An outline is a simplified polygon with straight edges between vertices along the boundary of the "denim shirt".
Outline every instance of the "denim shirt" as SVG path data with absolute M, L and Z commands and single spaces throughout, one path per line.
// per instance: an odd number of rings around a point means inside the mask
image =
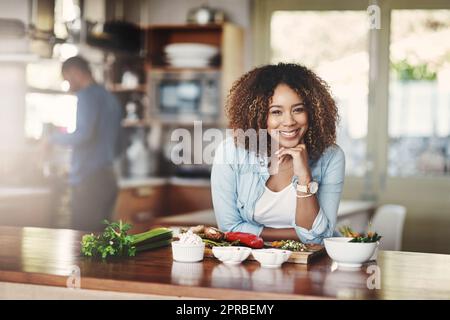
M 228 137 L 216 149 L 211 175 L 211 181 L 212 197 L 215 215 L 219 229 L 226 231 L 235 231 L 251 233 L 258 235 L 262 232 L 264 225 L 260 224 L 254 220 L 254 212 L 256 203 L 262 195 L 265 189 L 265 185 L 270 175 L 268 169 L 268 157 L 257 157 L 255 153 L 236 146 L 232 138 Z M 334 145 L 327 148 L 316 162 L 308 161 L 313 179 L 320 185 L 317 194 L 320 209 L 310 230 L 294 225 L 297 234 L 300 240 L 305 243 L 315 243 L 322 244 L 324 238 L 332 237 L 335 229 L 338 209 L 343 187 L 345 171 L 345 157 L 341 147 Z M 291 183 L 296 187 L 298 178 L 294 175 Z

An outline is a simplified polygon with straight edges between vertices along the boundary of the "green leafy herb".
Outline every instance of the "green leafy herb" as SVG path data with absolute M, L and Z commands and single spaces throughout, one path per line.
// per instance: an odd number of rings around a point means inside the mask
M 132 242 L 133 237 L 126 233 L 133 227 L 129 224 L 120 222 L 110 222 L 104 219 L 104 224 L 106 224 L 105 230 L 99 235 L 90 234 L 82 236 L 82 243 L 81 251 L 85 256 L 94 257 L 100 257 L 104 259 L 110 256 L 134 256 L 136 252 L 136 249 Z
M 103 259 L 110 257 L 119 257 L 126 256 L 130 257 L 135 256 L 136 252 L 139 251 L 147 250 L 169 245 L 172 238 L 172 230 L 165 228 L 156 228 L 140 234 L 133 235 L 129 235 L 128 231 L 132 228 L 131 224 L 119 222 L 111 222 L 104 220 L 106 226 L 103 232 L 99 235 L 89 234 L 83 236 L 81 243 L 81 253 L 86 256 L 91 257 L 100 257 Z
M 339 229 L 339 230 L 341 234 L 345 237 L 350 237 L 354 238 L 349 241 L 349 242 L 356 243 L 365 243 L 376 242 L 380 240 L 381 238 L 382 237 L 375 232 L 368 231 L 367 236 L 363 233 L 359 233 L 354 231 L 348 226 L 344 226 Z M 371 229 L 371 224 L 369 224 L 369 230 Z
M 380 240 L 382 238 L 376 232 L 374 233 L 369 232 L 367 236 L 363 235 L 356 237 L 350 240 L 349 242 L 356 243 L 367 243 L 376 242 Z
M 282 240 L 280 241 L 275 241 L 271 243 L 272 247 L 281 249 L 285 250 L 289 250 L 297 252 L 309 251 L 305 244 L 301 242 L 293 240 Z

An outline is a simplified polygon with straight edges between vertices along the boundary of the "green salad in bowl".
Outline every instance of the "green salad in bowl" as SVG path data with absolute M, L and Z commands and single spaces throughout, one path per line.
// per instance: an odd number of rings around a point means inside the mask
M 360 233 L 353 231 L 350 227 L 346 226 L 339 228 L 339 232 L 345 237 L 353 238 L 348 242 L 359 243 L 367 243 L 378 242 L 382 237 L 375 232 L 371 232 L 369 231 L 366 236 L 364 233 Z

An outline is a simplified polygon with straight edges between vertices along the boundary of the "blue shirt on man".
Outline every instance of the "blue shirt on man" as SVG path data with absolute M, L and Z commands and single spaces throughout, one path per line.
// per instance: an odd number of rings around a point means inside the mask
M 69 182 L 72 185 L 77 185 L 86 177 L 100 169 L 110 167 L 113 163 L 115 157 L 118 151 L 119 140 L 119 136 L 121 129 L 121 107 L 116 97 L 109 92 L 101 85 L 94 83 L 76 93 L 78 100 L 77 104 L 76 123 L 76 129 L 73 133 L 67 134 L 56 134 L 51 137 L 51 142 L 63 145 L 71 146 L 73 149 Z

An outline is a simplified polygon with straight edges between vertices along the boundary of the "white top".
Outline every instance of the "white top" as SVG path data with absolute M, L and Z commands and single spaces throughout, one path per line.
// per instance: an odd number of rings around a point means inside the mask
M 256 202 L 254 214 L 254 220 L 259 223 L 267 227 L 274 228 L 291 228 L 295 226 L 296 202 L 296 191 L 292 184 L 290 184 L 282 190 L 278 192 L 271 191 L 266 185 L 265 190 L 260 199 Z

